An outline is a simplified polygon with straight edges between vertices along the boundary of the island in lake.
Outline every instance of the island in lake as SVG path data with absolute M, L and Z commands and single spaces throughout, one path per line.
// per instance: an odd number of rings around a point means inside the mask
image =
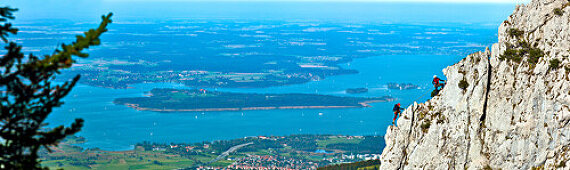
M 399 83 L 401 84 L 395 83 L 388 83 L 387 86 L 388 89 L 399 90 L 403 90 L 418 89 L 419 87 L 420 86 L 409 83 Z
M 313 109 L 338 108 L 369 107 L 368 103 L 383 102 L 388 102 L 396 99 L 388 96 L 368 98 L 356 97 L 343 97 L 326 95 L 308 94 L 268 94 L 246 93 L 239 93 L 212 91 L 201 89 L 179 90 L 181 89 L 153 89 L 148 97 L 118 98 L 114 100 L 115 104 L 125 105 L 138 110 L 143 110 L 163 112 L 185 112 L 208 111 L 232 111 L 255 110 L 290 109 Z
M 346 89 L 346 93 L 353 94 L 365 93 L 369 91 L 368 90 L 367 88 L 348 88 L 350 89 Z

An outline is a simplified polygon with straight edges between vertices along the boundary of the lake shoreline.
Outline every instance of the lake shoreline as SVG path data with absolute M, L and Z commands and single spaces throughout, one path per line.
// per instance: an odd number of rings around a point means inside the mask
M 113 103 L 119 105 L 125 105 L 136 110 L 143 111 L 168 112 L 199 112 L 222 111 L 242 111 L 265 110 L 302 109 L 320 109 L 349 108 L 370 107 L 369 103 L 383 102 L 387 102 L 395 100 L 395 98 L 388 96 L 368 98 L 358 97 L 346 97 L 327 95 L 294 93 L 288 94 L 269 94 L 247 93 L 235 93 L 229 92 L 209 91 L 205 89 L 162 89 L 154 88 L 149 94 L 144 97 L 116 98 Z
M 164 112 L 207 112 L 230 111 L 243 111 L 266 110 L 281 110 L 304 109 L 335 109 L 354 108 L 358 108 L 373 107 L 369 104 L 373 103 L 388 102 L 396 100 L 395 98 L 390 98 L 385 100 L 373 100 L 361 102 L 359 106 L 281 106 L 259 107 L 255 107 L 233 108 L 211 108 L 189 109 L 162 109 L 146 107 L 141 107 L 136 104 L 127 103 L 121 104 L 139 111 L 143 111 Z

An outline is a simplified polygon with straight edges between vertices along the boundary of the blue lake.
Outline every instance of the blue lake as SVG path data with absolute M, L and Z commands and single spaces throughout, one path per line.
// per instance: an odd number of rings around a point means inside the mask
M 55 124 L 69 123 L 75 118 L 82 118 L 86 120 L 84 128 L 78 135 L 88 138 L 88 142 L 81 146 L 94 147 L 111 150 L 126 150 L 131 149 L 133 144 L 144 141 L 162 142 L 166 143 L 175 142 L 196 142 L 238 138 L 248 136 L 271 135 L 310 134 L 376 135 L 383 135 L 393 116 L 391 109 L 394 104 L 398 102 L 405 106 L 411 104 L 415 100 L 422 102 L 428 99 L 431 88 L 430 82 L 433 74 L 441 75 L 441 70 L 447 66 L 455 63 L 460 60 L 462 56 L 451 56 L 395 55 L 357 59 L 344 67 L 360 70 L 360 74 L 333 76 L 321 81 L 316 81 L 304 84 L 258 89 L 216 89 L 222 91 L 270 93 L 288 93 L 293 92 L 338 95 L 349 95 L 344 93 L 345 88 L 366 87 L 370 89 L 369 93 L 354 96 L 381 96 L 388 95 L 398 98 L 397 102 L 375 103 L 368 108 L 332 109 L 274 110 L 235 112 L 195 112 L 163 113 L 134 110 L 125 106 L 112 104 L 113 98 L 124 97 L 142 96 L 152 88 L 163 87 L 186 88 L 182 85 L 161 83 L 143 84 L 134 85 L 135 89 L 110 89 L 78 85 L 66 99 L 66 104 L 49 117 L 48 121 Z M 420 85 L 423 89 L 409 90 L 388 90 L 384 85 L 389 82 L 404 82 Z
M 21 31 L 12 39 L 24 46 L 23 52 L 38 54 L 50 54 L 58 44 L 72 42 L 77 34 L 96 26 L 99 21 L 97 16 L 112 11 L 115 15 L 107 33 L 102 36 L 102 46 L 89 49 L 90 56 L 85 62 L 108 60 L 159 62 L 166 60 L 183 63 L 209 57 L 222 58 L 260 56 L 280 57 L 349 56 L 353 60 L 340 66 L 349 69 L 359 70 L 358 74 L 328 76 L 324 80 L 294 85 L 266 88 L 237 89 L 227 88 L 210 90 L 238 92 L 273 93 L 312 93 L 345 96 L 392 96 L 398 98 L 396 102 L 376 103 L 367 108 L 332 109 L 277 110 L 234 112 L 203 112 L 163 113 L 136 110 L 120 105 L 115 105 L 111 102 L 117 97 L 139 97 L 154 88 L 187 88 L 180 84 L 156 83 L 131 85 L 134 89 L 108 89 L 78 84 L 65 99 L 66 103 L 49 116 L 47 121 L 51 127 L 63 124 L 68 125 L 76 118 L 84 118 L 85 126 L 77 135 L 86 137 L 88 141 L 81 146 L 111 150 L 131 150 L 134 144 L 145 141 L 168 143 L 173 142 L 196 142 L 240 138 L 247 136 L 305 134 L 382 135 L 391 123 L 393 115 L 391 111 L 393 105 L 399 102 L 404 106 L 429 99 L 432 75 L 436 74 L 442 76 L 441 70 L 457 62 L 470 53 L 482 50 L 497 40 L 497 27 L 514 9 L 514 4 L 387 3 L 309 2 L 305 3 L 285 2 L 264 3 L 260 2 L 169 2 L 83 1 L 76 3 L 55 3 L 63 0 L 52 0 L 42 5 L 23 0 L 7 4 L 21 8 L 14 23 Z M 385 87 L 388 82 L 420 84 L 421 89 L 407 90 L 390 90 Z M 366 87 L 370 89 L 368 93 L 353 95 L 345 94 L 344 89 Z M 85 5 L 93 8 L 84 10 Z

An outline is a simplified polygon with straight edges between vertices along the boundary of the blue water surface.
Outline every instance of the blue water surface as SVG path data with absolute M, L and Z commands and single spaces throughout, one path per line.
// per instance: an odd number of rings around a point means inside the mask
M 231 88 L 211 89 L 221 91 L 267 93 L 303 93 L 369 97 L 390 96 L 397 98 L 395 102 L 375 103 L 366 108 L 282 110 L 269 110 L 234 112 L 194 112 L 162 113 L 136 110 L 111 103 L 117 97 L 139 97 L 154 88 L 189 88 L 179 84 L 161 83 L 133 84 L 131 89 L 113 89 L 96 87 L 78 84 L 65 100 L 66 104 L 52 113 L 47 120 L 51 127 L 62 124 L 69 125 L 76 117 L 85 119 L 84 129 L 76 135 L 88 138 L 84 147 L 112 150 L 131 150 L 134 144 L 144 141 L 161 142 L 197 142 L 240 138 L 248 136 L 307 134 L 383 135 L 393 119 L 392 106 L 399 102 L 404 106 L 429 99 L 431 77 L 435 74 L 443 77 L 441 70 L 459 61 L 467 54 L 484 49 L 496 41 L 497 27 L 514 9 L 514 4 L 447 4 L 425 3 L 335 3 L 314 2 L 308 3 L 279 2 L 271 3 L 206 2 L 184 3 L 89 1 L 74 3 L 48 3 L 41 5 L 19 1 L 12 5 L 21 8 L 16 24 L 21 30 L 15 41 L 24 45 L 24 52 L 38 54 L 50 54 L 58 44 L 71 42 L 82 31 L 97 25 L 99 15 L 111 11 L 115 12 L 115 23 L 109 26 L 109 32 L 102 36 L 102 45 L 89 50 L 91 56 L 86 62 L 107 59 L 156 62 L 167 60 L 187 62 L 195 58 L 218 56 L 278 55 L 283 56 L 325 56 L 354 55 L 352 61 L 340 64 L 343 68 L 358 70 L 358 74 L 330 76 L 320 81 L 276 87 L 239 89 Z M 385 85 L 390 82 L 417 84 L 421 89 L 405 90 L 388 90 Z M 345 94 L 346 88 L 368 87 L 370 92 L 362 94 Z M 294 46 L 290 43 L 302 43 L 306 46 Z M 242 46 L 247 48 L 227 48 Z
M 113 99 L 119 97 L 137 97 L 142 96 L 150 89 L 159 87 L 174 88 L 186 88 L 181 85 L 164 83 L 142 84 L 134 85 L 135 89 L 110 89 L 80 85 L 76 87 L 66 100 L 66 104 L 49 117 L 48 121 L 54 124 L 69 123 L 76 117 L 86 119 L 85 128 L 77 135 L 86 137 L 89 141 L 81 146 L 96 147 L 113 150 L 124 150 L 131 149 L 133 144 L 143 141 L 149 141 L 169 143 L 174 142 L 194 142 L 220 140 L 262 135 L 319 134 L 378 135 L 383 135 L 392 118 L 391 108 L 397 101 L 405 106 L 416 100 L 420 102 L 427 100 L 430 96 L 425 94 L 431 92 L 430 80 L 434 73 L 441 73 L 441 69 L 460 60 L 461 56 L 404 56 L 397 55 L 393 56 L 382 56 L 360 59 L 351 62 L 349 67 L 359 70 L 359 74 L 347 75 L 331 77 L 325 80 L 296 85 L 257 89 L 217 89 L 222 91 L 268 93 L 311 93 L 350 96 L 344 93 L 345 88 L 367 87 L 371 90 L 367 93 L 353 96 L 383 96 L 388 95 L 398 98 L 396 102 L 374 103 L 371 107 L 365 108 L 331 109 L 273 110 L 234 112 L 198 112 L 164 113 L 141 111 L 137 111 L 121 105 L 112 104 Z M 422 89 L 406 90 L 389 90 L 384 85 L 389 82 L 404 82 L 420 85 Z

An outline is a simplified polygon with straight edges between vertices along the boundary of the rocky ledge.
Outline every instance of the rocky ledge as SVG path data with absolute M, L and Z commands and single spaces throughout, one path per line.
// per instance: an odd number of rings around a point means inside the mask
M 389 127 L 385 137 L 386 145 L 381 158 L 381 169 L 570 169 L 570 77 L 570 63 L 568 58 L 570 51 L 570 0 L 534 0 L 526 5 L 519 5 L 511 16 L 500 25 L 498 42 L 490 49 L 470 55 L 458 63 L 443 70 L 448 79 L 446 87 L 436 96 L 425 103 L 412 105 L 404 111 L 396 126 Z

